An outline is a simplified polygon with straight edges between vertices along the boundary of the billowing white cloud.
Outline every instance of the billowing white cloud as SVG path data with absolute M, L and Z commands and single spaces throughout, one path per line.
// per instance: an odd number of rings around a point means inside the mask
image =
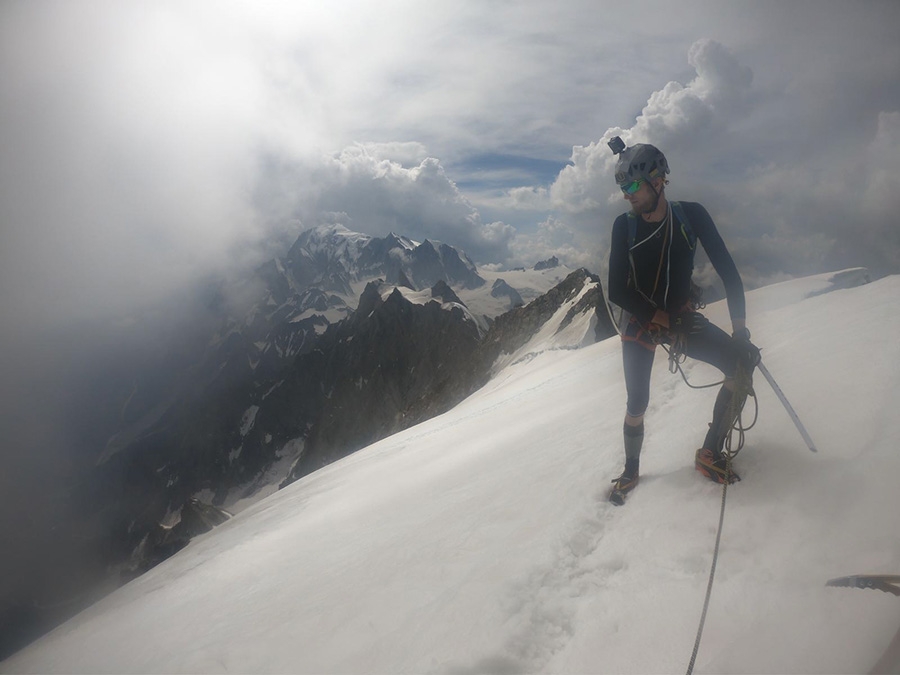
M 380 143 L 370 142 L 361 144 L 372 157 L 379 160 L 388 160 L 399 164 L 405 167 L 410 167 L 418 165 L 430 156 L 424 144 L 412 141 L 406 142 L 390 142 Z
M 476 260 L 494 260 L 507 258 L 509 244 L 515 234 L 514 228 L 501 222 L 484 223 L 479 213 L 450 180 L 437 158 L 426 158 L 416 165 L 407 168 L 399 163 L 372 153 L 368 144 L 355 144 L 333 155 L 280 166 L 279 194 L 268 193 L 266 199 L 282 203 L 275 221 L 283 221 L 293 218 L 312 226 L 334 212 L 345 213 L 348 228 L 381 236 L 393 231 L 421 241 L 427 238 L 450 243 L 463 249 Z M 259 205 L 264 210 L 272 203 Z
M 706 39 L 695 42 L 689 51 L 688 61 L 697 74 L 686 86 L 673 81 L 652 94 L 630 129 L 609 128 L 599 141 L 573 148 L 570 166 L 563 169 L 550 189 L 554 206 L 567 212 L 608 211 L 611 195 L 615 205 L 621 206 L 613 179 L 615 160 L 607 144 L 614 136 L 621 136 L 628 146 L 637 143 L 652 143 L 671 156 L 683 156 L 700 137 L 706 144 L 714 142 L 716 134 L 721 134 L 739 113 L 746 115 L 750 111 L 752 71 L 741 65 L 728 49 L 715 41 Z

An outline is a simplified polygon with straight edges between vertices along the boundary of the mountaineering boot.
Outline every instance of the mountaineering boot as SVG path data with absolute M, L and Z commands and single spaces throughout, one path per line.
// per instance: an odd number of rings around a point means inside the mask
M 703 475 L 713 481 L 721 484 L 726 483 L 731 484 L 741 480 L 738 474 L 733 471 L 729 466 L 725 456 L 720 453 L 715 453 L 711 450 L 705 448 L 697 449 L 695 460 L 695 468 Z
M 613 485 L 609 495 L 609 501 L 616 505 L 620 505 L 624 504 L 625 498 L 628 493 L 635 488 L 639 481 L 639 475 L 637 472 L 629 473 L 627 468 L 622 475 L 612 481 Z

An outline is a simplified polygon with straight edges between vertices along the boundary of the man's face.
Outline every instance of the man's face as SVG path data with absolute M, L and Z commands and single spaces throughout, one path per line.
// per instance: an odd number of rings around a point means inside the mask
M 632 194 L 623 193 L 624 198 L 630 203 L 634 214 L 639 216 L 651 213 L 656 210 L 659 202 L 659 192 L 655 191 L 649 182 L 645 180 L 640 185 L 639 189 Z

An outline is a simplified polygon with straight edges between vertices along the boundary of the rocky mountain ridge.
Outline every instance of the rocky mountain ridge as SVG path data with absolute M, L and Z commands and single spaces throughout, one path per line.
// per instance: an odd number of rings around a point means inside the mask
M 568 303 L 569 320 L 560 316 L 561 330 L 574 315 L 590 315 L 593 329 L 590 339 L 611 334 L 597 280 L 582 269 L 572 273 L 548 293 L 495 319 L 472 313 L 458 294 L 485 283 L 474 278 L 471 261 L 444 245 L 417 245 L 393 234 L 382 241 L 335 227 L 314 229 L 301 235 L 285 262 L 278 259 L 261 268 L 262 292 L 245 317 L 230 317 L 193 373 L 190 390 L 165 399 L 166 411 L 155 408 L 132 429 L 116 435 L 109 443 L 100 464 L 112 473 L 111 484 L 127 484 L 129 489 L 114 496 L 121 517 L 116 541 L 130 561 L 159 522 L 199 497 L 212 506 L 236 510 L 274 489 L 390 434 L 445 411 L 486 382 L 498 357 L 521 346 Z M 356 284 L 373 270 L 389 272 L 395 279 L 369 281 L 356 303 L 348 302 L 341 291 Z M 438 279 L 430 288 L 422 290 L 410 279 Z M 427 270 L 421 263 L 424 258 L 435 265 Z M 301 286 L 311 281 L 325 287 Z M 583 333 L 574 342 L 584 343 Z M 423 258 L 410 256 L 425 251 Z

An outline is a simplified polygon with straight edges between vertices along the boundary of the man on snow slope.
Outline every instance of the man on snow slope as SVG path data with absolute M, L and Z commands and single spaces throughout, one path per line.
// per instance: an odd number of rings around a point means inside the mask
M 741 277 L 708 211 L 696 202 L 669 202 L 665 192 L 669 167 L 665 156 L 651 144 L 638 144 L 626 149 L 618 138 L 609 144 L 618 154 L 615 178 L 632 210 L 615 218 L 611 240 L 608 287 L 609 299 L 628 313 L 621 331 L 627 402 L 624 426 L 625 470 L 614 482 L 611 500 L 619 503 L 638 482 L 640 456 L 644 435 L 644 415 L 649 404 L 651 370 L 657 345 L 663 344 L 686 356 L 709 363 L 722 371 L 726 378 L 714 404 L 713 419 L 701 448 L 696 453 L 695 466 L 702 474 L 717 482 L 739 480 L 722 454 L 725 437 L 744 401 L 734 399 L 746 396 L 750 376 L 759 359 L 759 350 L 750 343 L 745 317 L 745 299 Z M 732 326 L 731 336 L 705 318 L 692 300 L 692 275 L 697 241 L 701 242 L 713 266 L 724 283 Z

